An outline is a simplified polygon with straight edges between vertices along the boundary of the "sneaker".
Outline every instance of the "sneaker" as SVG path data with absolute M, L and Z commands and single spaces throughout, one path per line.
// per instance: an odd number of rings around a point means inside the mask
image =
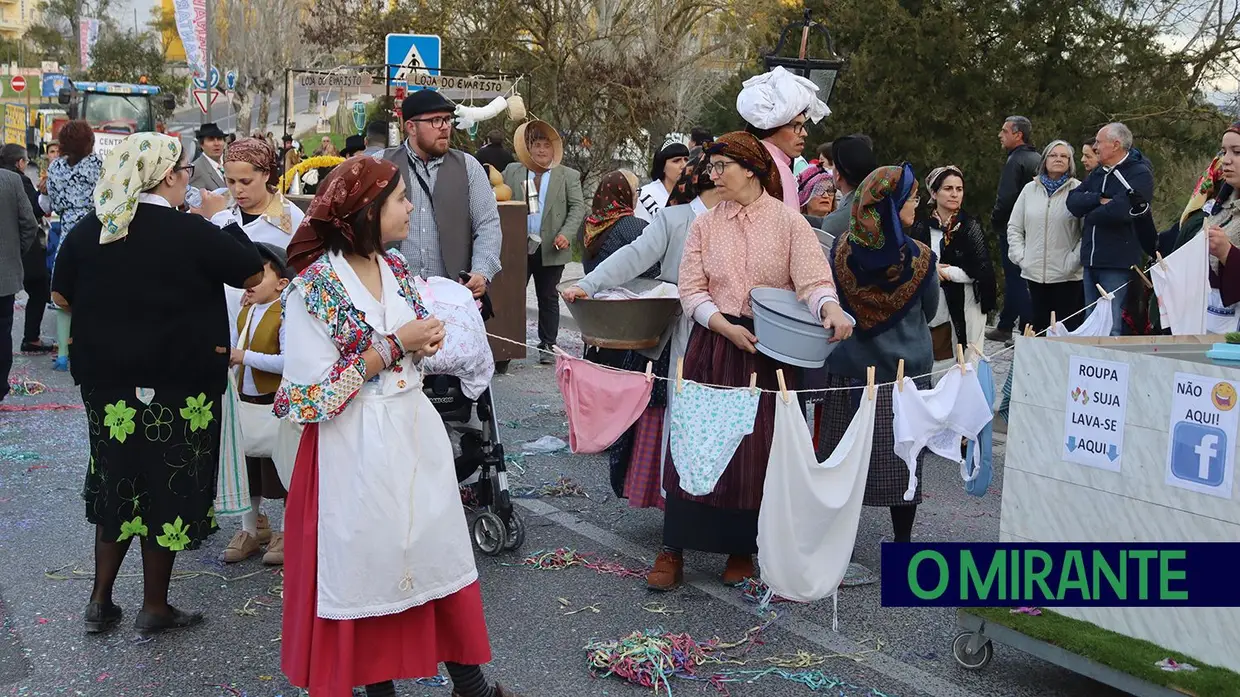
M 66 357 L 57 357 L 53 362 L 53 370 L 60 372 L 69 372 L 69 363 L 67 355 Z
M 259 545 L 264 545 L 269 544 L 272 538 L 272 530 L 270 524 L 269 516 L 259 513 L 257 521 L 257 535 L 256 539 Z
M 729 555 L 725 570 L 721 577 L 722 583 L 727 586 L 734 587 L 741 585 L 747 579 L 755 576 L 755 571 L 752 555 Z
M 538 356 L 538 362 L 543 365 L 547 365 L 554 364 L 555 360 L 554 355 L 551 354 L 554 352 L 554 345 L 539 345 L 540 350 Z
M 653 568 L 647 578 L 648 589 L 660 591 L 670 591 L 679 587 L 683 581 L 683 554 L 663 550 L 657 557 Z
M 57 351 L 57 346 L 45 343 L 40 340 L 35 342 L 23 341 L 20 348 L 21 352 L 26 353 L 45 354 Z
M 140 612 L 135 621 L 135 627 L 141 636 L 149 636 L 171 630 L 191 627 L 203 622 L 205 616 L 200 612 L 184 612 L 169 605 L 169 615 L 158 615 L 144 611 Z
M 284 565 L 284 534 L 280 532 L 273 532 L 265 553 L 262 559 L 263 565 L 278 566 Z
M 986 332 L 985 337 L 987 340 L 999 342 L 1009 342 L 1012 338 L 1012 329 L 1004 329 L 996 328 Z
M 241 530 L 236 533 L 227 546 L 221 556 L 221 560 L 226 563 L 235 563 L 243 561 L 257 554 L 260 550 L 260 546 L 256 538 L 245 530 Z

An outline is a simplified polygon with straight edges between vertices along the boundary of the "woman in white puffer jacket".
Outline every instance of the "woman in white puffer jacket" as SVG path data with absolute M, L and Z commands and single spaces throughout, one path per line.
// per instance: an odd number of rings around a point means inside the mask
M 1010 260 L 1021 267 L 1021 275 L 1028 282 L 1032 305 L 1032 324 L 1038 333 L 1049 326 L 1052 311 L 1059 322 L 1080 311 L 1084 304 L 1083 284 L 1083 270 L 1080 258 L 1082 223 L 1067 210 L 1067 194 L 1082 183 L 1075 178 L 1074 149 L 1064 140 L 1055 140 L 1044 149 L 1038 175 L 1024 187 L 1016 203 L 1007 228 Z M 1083 318 L 1078 316 L 1065 323 L 1069 330 L 1075 329 Z

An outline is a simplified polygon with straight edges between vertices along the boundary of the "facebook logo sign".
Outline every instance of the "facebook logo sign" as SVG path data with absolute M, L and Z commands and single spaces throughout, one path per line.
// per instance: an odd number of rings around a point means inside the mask
M 1215 427 L 1189 422 L 1180 422 L 1175 425 L 1172 436 L 1171 473 L 1175 478 L 1207 487 L 1219 487 L 1224 481 L 1229 444 L 1225 432 Z

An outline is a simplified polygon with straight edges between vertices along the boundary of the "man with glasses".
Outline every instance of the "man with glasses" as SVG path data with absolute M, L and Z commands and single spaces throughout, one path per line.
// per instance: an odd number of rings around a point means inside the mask
M 409 222 L 409 235 L 399 246 L 412 271 L 423 278 L 437 276 L 459 280 L 467 286 L 477 299 L 485 293 L 490 282 L 501 269 L 500 254 L 502 236 L 496 199 L 483 167 L 474 157 L 450 147 L 450 137 L 455 121 L 455 105 L 435 90 L 418 90 L 410 94 L 401 105 L 406 142 L 375 155 L 376 159 L 386 159 L 397 166 L 406 185 L 406 194 L 413 206 Z
M 746 80 L 737 99 L 737 111 L 747 124 L 746 130 L 762 141 L 774 160 L 779 171 L 785 205 L 799 212 L 801 208 L 796 181 L 792 168 L 794 160 L 802 156 L 809 122 L 816 123 L 829 114 L 829 109 L 817 96 L 818 87 L 806 78 L 795 75 L 777 66 L 773 71 Z

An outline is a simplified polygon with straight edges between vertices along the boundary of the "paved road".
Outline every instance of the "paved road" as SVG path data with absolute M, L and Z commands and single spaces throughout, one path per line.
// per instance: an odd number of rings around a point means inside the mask
M 280 675 L 279 575 L 254 561 L 226 568 L 214 561 L 237 524 L 230 519 L 201 551 L 179 555 L 172 602 L 205 611 L 209 620 L 200 628 L 138 644 L 129 625 L 106 636 L 86 637 L 80 619 L 90 588 L 92 530 L 84 523 L 80 494 L 86 449 L 82 411 L 37 411 L 0 414 L 0 695 L 116 697 L 290 697 L 301 694 Z M 658 627 L 703 638 L 737 639 L 762 620 L 738 592 L 717 584 L 720 557 L 690 554 L 688 586 L 673 594 L 652 596 L 638 579 L 599 575 L 583 568 L 541 572 L 514 566 L 520 555 L 478 559 L 495 658 L 487 671 L 530 697 L 637 696 L 652 692 L 614 679 L 591 678 L 582 648 L 590 638 L 617 638 L 635 630 Z M 780 615 L 742 659 L 742 670 L 760 668 L 765 658 L 804 650 L 818 655 L 855 654 L 828 659 L 820 668 L 843 684 L 824 693 L 768 676 L 753 683 L 728 686 L 736 697 L 789 697 L 814 694 L 853 697 L 1114 697 L 1115 692 L 1002 646 L 988 670 L 973 674 L 957 668 L 948 648 L 956 629 L 951 609 L 896 609 L 880 607 L 878 585 L 843 590 L 839 604 L 839 633 L 831 632 L 831 603 L 777 607 Z M 559 455 L 522 457 L 523 471 L 514 472 L 513 486 L 532 486 L 565 475 L 580 483 L 591 497 L 521 499 L 529 533 L 523 552 L 564 546 L 637 568 L 650 563 L 659 543 L 661 520 L 658 511 L 632 510 L 610 494 L 604 456 Z M 939 460 L 926 466 L 926 499 L 918 515 L 915 540 L 996 540 L 1003 462 L 1000 446 L 993 492 L 981 500 L 964 495 L 955 466 Z M 518 361 L 494 382 L 504 439 L 511 452 L 544 434 L 566 438 L 566 423 L 551 367 Z M 50 372 L 48 359 L 19 356 L 14 373 L 44 382 L 50 390 L 35 397 L 14 397 L 5 404 L 76 403 L 69 376 Z M 858 539 L 858 560 L 877 570 L 880 541 L 891 534 L 886 510 L 865 510 Z M 131 618 L 140 604 L 141 579 L 128 575 L 117 584 L 117 599 Z M 402 683 L 401 696 L 450 697 L 447 688 Z M 705 684 L 675 681 L 673 694 L 718 694 Z M 567 329 L 561 343 L 567 351 L 579 350 L 580 340 Z M 654 614 L 642 608 L 659 602 L 675 614 Z M 136 550 L 123 572 L 141 571 Z M 564 614 L 593 604 L 600 610 Z M 1000 380 L 1009 367 L 999 360 Z

